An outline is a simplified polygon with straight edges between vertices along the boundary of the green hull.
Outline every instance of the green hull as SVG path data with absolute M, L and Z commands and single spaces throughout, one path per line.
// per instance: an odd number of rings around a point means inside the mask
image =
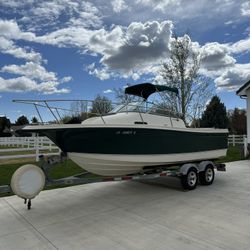
M 200 132 L 196 132 L 193 130 L 184 130 L 137 128 L 132 128 L 126 127 L 122 128 L 112 127 L 79 127 L 77 128 L 60 128 L 39 130 L 39 132 L 50 138 L 63 152 L 89 153 L 100 154 L 125 154 L 134 155 L 157 154 L 172 154 L 198 152 L 213 150 L 226 149 L 228 145 L 227 139 L 228 133 Z M 32 132 L 37 132 L 34 128 Z

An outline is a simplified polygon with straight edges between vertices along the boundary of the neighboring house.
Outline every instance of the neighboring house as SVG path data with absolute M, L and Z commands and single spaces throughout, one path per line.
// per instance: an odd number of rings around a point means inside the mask
M 247 110 L 246 108 L 247 114 L 247 132 L 248 146 L 248 150 L 250 153 L 250 80 L 244 84 L 240 89 L 236 91 L 236 94 L 242 98 L 246 99 L 247 103 Z

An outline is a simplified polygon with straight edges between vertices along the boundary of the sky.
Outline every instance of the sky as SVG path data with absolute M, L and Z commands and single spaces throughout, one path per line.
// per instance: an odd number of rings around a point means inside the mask
M 130 84 L 159 80 L 158 76 L 161 65 L 169 58 L 170 45 L 174 35 L 182 36 L 187 32 L 193 49 L 199 52 L 201 57 L 201 64 L 199 73 L 210 79 L 216 93 L 230 110 L 236 107 L 245 108 L 246 102 L 235 95 L 235 91 L 242 85 L 250 79 L 250 2 L 245 0 L 126 0 L 114 0 L 108 1 L 94 0 L 90 1 L 74 0 L 17 0 L 0 0 L 0 115 L 6 115 L 13 122 L 22 114 L 26 115 L 29 119 L 36 114 L 34 108 L 12 102 L 13 99 L 94 99 L 97 94 L 104 95 L 111 99 L 115 99 L 113 89 Z

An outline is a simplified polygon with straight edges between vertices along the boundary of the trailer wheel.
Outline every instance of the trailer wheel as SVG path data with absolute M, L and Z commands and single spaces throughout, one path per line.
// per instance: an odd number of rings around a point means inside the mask
M 183 188 L 188 190 L 192 190 L 196 188 L 198 179 L 197 170 L 193 167 L 191 167 L 188 171 L 186 175 L 181 176 L 181 183 Z
M 205 170 L 199 173 L 199 180 L 201 185 L 211 185 L 213 183 L 215 175 L 214 168 L 212 165 L 208 165 L 205 169 Z

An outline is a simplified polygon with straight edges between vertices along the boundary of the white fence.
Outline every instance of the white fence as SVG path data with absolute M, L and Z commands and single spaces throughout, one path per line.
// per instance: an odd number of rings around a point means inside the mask
M 243 145 L 244 151 L 244 155 L 245 157 L 248 156 L 248 147 L 247 136 L 245 135 L 229 135 L 228 140 L 228 145 L 234 145 L 232 146 L 239 145 Z
M 29 157 L 35 157 L 37 162 L 39 159 L 40 151 L 43 150 L 49 151 L 50 152 L 46 154 L 56 154 L 60 153 L 60 149 L 49 139 L 46 137 L 42 137 L 35 136 L 31 137 L 0 137 L 0 147 L 3 146 L 0 149 L 0 153 L 2 153 L 0 157 L 0 159 L 24 158 Z M 35 154 L 23 154 L 20 152 L 25 152 L 23 151 L 35 151 Z M 19 154 L 8 154 L 8 152 L 19 152 L 21 153 Z M 54 152 L 56 148 L 57 152 Z M 7 153 L 5 154 L 3 156 L 3 153 Z

